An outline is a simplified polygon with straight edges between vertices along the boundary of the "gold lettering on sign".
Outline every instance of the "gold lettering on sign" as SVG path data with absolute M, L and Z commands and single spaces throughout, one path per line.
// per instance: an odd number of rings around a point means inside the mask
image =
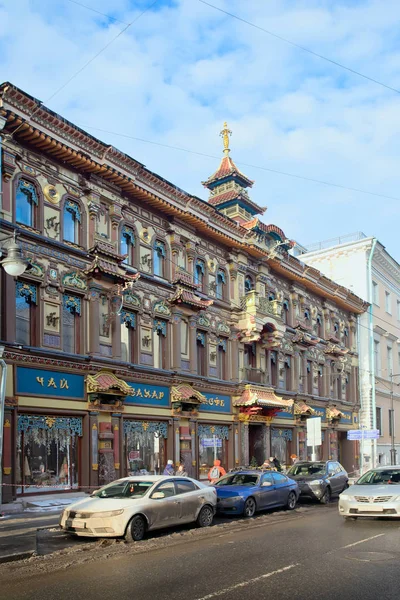
M 60 384 L 60 389 L 69 389 L 69 387 L 67 379 L 61 379 Z
M 36 377 L 36 381 L 42 386 L 44 386 L 44 377 Z
M 56 383 L 53 377 L 51 377 L 48 382 L 47 388 L 48 387 L 58 388 L 57 387 Z

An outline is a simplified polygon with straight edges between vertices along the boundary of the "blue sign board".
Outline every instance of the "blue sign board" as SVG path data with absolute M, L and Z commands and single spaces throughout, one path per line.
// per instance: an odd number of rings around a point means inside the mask
M 347 433 L 347 439 L 350 440 L 375 439 L 377 439 L 381 436 L 379 430 L 369 430 L 363 429 L 361 430 L 349 430 Z
M 80 375 L 54 371 L 22 367 L 17 367 L 16 372 L 16 395 L 48 397 L 56 397 L 68 399 L 84 399 L 84 376 Z
M 311 406 L 311 407 L 315 412 L 314 417 L 320 417 L 322 421 L 326 421 L 326 409 L 318 406 Z
M 231 397 L 226 395 L 221 395 L 205 393 L 204 394 L 206 401 L 202 403 L 199 407 L 201 411 L 217 412 L 222 413 L 231 413 Z
M 289 411 L 280 411 L 277 413 L 276 414 L 276 418 L 291 419 L 293 419 L 293 410 Z
M 128 385 L 132 387 L 133 391 L 132 395 L 126 397 L 124 403 L 127 404 L 144 405 L 156 407 L 162 407 L 169 408 L 170 392 L 169 387 L 159 386 L 154 386 L 146 384 L 135 383 L 127 381 Z
M 340 423 L 345 424 L 349 424 L 350 426 L 353 422 L 353 419 L 352 412 L 346 411 L 341 411 L 343 415 L 340 420 Z

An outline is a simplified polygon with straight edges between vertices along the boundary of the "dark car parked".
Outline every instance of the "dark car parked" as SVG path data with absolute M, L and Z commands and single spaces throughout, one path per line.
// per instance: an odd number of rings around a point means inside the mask
M 300 490 L 300 497 L 307 497 L 318 501 L 323 504 L 328 503 L 333 495 L 338 495 L 344 490 L 348 488 L 348 475 L 340 463 L 335 461 L 317 462 L 304 461 L 295 463 L 288 471 L 287 475 L 298 483 Z
M 281 506 L 291 510 L 295 508 L 299 495 L 299 491 L 297 483 L 281 473 L 252 470 L 244 470 L 228 474 L 217 481 L 214 485 L 217 492 L 217 511 L 221 513 L 241 515 L 252 518 L 257 510 L 269 509 Z

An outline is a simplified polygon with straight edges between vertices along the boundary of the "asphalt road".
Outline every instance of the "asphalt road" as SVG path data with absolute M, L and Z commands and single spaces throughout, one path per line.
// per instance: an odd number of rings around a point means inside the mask
M 226 530 L 220 534 L 200 539 L 193 538 L 180 544 L 139 554 L 124 553 L 116 557 L 67 566 L 60 570 L 24 574 L 23 570 L 1 577 L 0 599 L 15 600 L 75 600 L 80 597 L 90 600 L 123 600 L 127 599 L 188 600 L 244 600 L 282 599 L 321 600 L 396 600 L 400 597 L 399 542 L 399 522 L 387 520 L 361 520 L 347 523 L 338 515 L 336 503 L 327 507 L 319 507 L 294 519 L 265 524 L 249 521 L 249 526 L 235 531 Z
M 37 529 L 43 527 L 49 527 L 57 525 L 59 518 L 59 511 L 54 514 L 35 514 L 29 513 L 18 515 L 13 515 L 9 518 L 0 520 L 0 563 L 3 556 L 23 552 L 27 552 L 36 550 L 36 545 Z

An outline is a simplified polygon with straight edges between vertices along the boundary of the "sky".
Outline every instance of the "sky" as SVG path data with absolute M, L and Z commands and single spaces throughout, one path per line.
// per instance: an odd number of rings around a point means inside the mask
M 89 133 L 129 154 L 155 172 L 190 193 L 207 200 L 208 191 L 200 184 L 217 169 L 222 152 L 222 139 L 218 136 L 225 120 L 232 131 L 231 157 L 248 177 L 255 181 L 250 197 L 260 205 L 269 207 L 261 220 L 282 227 L 287 237 L 304 245 L 360 231 L 375 236 L 400 263 L 398 236 L 400 212 L 400 93 L 385 88 L 282 41 L 196 0 L 131 0 L 0 0 L 0 81 L 10 81 Z M 209 0 L 211 3 L 277 35 L 400 90 L 400 1 L 392 0 Z M 366 194 L 280 174 L 275 171 L 364 190 Z M 133 24 L 75 77 L 78 71 L 129 24 Z M 164 148 L 162 144 L 187 149 L 193 152 Z

